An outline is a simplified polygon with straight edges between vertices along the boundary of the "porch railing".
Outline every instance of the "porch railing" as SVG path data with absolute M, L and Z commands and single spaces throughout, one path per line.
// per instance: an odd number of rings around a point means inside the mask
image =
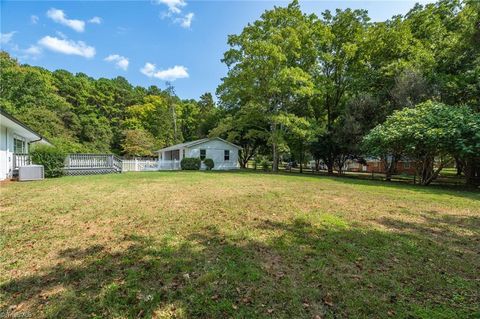
M 29 154 L 15 154 L 14 152 L 13 157 L 14 170 L 15 169 L 17 169 L 22 166 L 30 165 L 32 164 L 31 157 Z
M 122 172 L 122 160 L 116 156 L 112 154 L 68 154 L 65 160 L 64 168 L 66 171 L 71 170 L 113 170 L 117 172 Z
M 158 165 L 158 169 L 161 170 L 178 170 L 181 168 L 180 164 L 180 160 L 160 160 Z

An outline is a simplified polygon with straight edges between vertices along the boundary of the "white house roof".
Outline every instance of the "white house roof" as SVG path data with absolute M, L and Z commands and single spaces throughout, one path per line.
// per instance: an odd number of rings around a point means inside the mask
M 30 142 L 38 142 L 50 145 L 52 144 L 49 141 L 38 133 L 2 109 L 0 107 L 0 124 L 2 127 L 6 127 L 11 129 L 26 139 Z
M 197 145 L 205 143 L 212 140 L 219 140 L 225 143 L 235 147 L 239 149 L 241 149 L 241 147 L 218 137 L 213 137 L 215 138 L 205 138 L 193 141 L 178 144 L 167 147 L 156 151 L 157 152 L 167 151 L 176 150 L 184 148 L 188 148 Z

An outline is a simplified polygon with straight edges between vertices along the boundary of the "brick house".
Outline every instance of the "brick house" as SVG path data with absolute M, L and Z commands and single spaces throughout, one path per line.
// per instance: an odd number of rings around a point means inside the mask
M 383 161 L 379 159 L 371 158 L 366 158 L 366 165 L 353 160 L 346 163 L 346 171 L 355 172 L 372 172 L 381 173 L 385 172 L 385 166 Z M 405 173 L 408 174 L 415 174 L 415 162 L 408 160 L 399 160 L 396 165 L 396 173 L 399 174 Z

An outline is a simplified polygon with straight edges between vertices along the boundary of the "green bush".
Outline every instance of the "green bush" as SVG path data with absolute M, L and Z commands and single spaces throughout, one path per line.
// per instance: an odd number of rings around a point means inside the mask
M 261 166 L 264 171 L 269 171 L 269 162 L 265 159 L 263 159 L 260 163 Z
M 207 157 L 204 161 L 205 167 L 206 165 L 207 170 L 212 170 L 214 167 L 214 161 L 212 159 L 208 158 Z
M 63 175 L 64 159 L 65 161 L 66 154 L 58 148 L 46 145 L 35 145 L 30 152 L 32 162 L 35 164 L 43 165 L 44 169 L 45 177 L 58 177 Z
M 201 165 L 201 160 L 198 158 L 183 158 L 181 161 L 181 169 L 184 170 L 199 170 Z

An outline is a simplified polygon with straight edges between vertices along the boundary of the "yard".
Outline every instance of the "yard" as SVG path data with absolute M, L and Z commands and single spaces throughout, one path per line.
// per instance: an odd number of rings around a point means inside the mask
M 480 193 L 343 178 L 238 172 L 234 173 L 206 172 L 147 172 L 51 179 L 39 182 L 13 183 L 0 186 L 0 317 L 63 318 L 195 318 L 254 317 L 277 318 L 479 318 L 480 311 Z

